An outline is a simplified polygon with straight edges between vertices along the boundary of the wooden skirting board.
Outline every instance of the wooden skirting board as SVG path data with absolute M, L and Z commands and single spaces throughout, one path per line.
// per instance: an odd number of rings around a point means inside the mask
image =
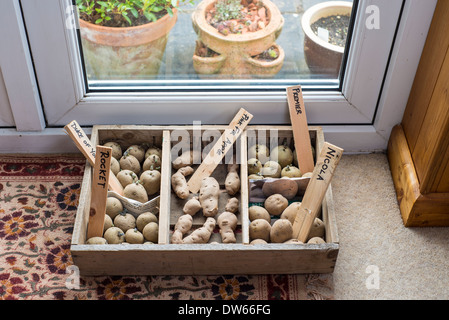
M 406 227 L 449 227 L 449 193 L 440 193 L 422 194 L 419 181 L 409 147 L 402 125 L 398 125 L 393 129 L 388 148 L 388 157 L 402 217 Z

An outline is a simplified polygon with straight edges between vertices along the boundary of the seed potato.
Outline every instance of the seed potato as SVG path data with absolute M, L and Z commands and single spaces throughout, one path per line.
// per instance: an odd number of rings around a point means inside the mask
M 122 151 L 123 153 L 121 146 L 116 142 L 107 142 L 104 144 L 102 144 L 106 147 L 110 147 L 112 150 L 112 156 L 118 160 L 122 157 Z
M 281 168 L 280 164 L 274 161 L 269 161 L 265 163 L 260 173 L 266 178 L 280 178 L 281 176 L 282 166 Z
M 325 225 L 323 221 L 321 219 L 317 218 L 315 219 L 309 234 L 308 239 L 314 238 L 317 237 L 324 238 L 325 234 Z
M 124 188 L 128 185 L 134 183 L 138 181 L 138 176 L 132 171 L 127 169 L 123 169 L 125 170 L 121 170 L 117 175 L 117 178 L 123 187 Z
M 265 240 L 263 241 L 269 242 L 270 240 L 270 234 L 271 226 L 269 222 L 263 219 L 257 219 L 253 221 L 252 221 L 249 226 L 249 235 L 251 240 L 260 239 Z
M 123 211 L 123 206 L 120 200 L 114 197 L 108 197 L 106 201 L 106 214 L 112 218 L 110 219 L 114 219 L 117 215 Z
M 151 212 L 146 212 L 141 214 L 137 217 L 136 222 L 137 229 L 141 232 L 142 232 L 144 228 L 148 223 L 153 222 L 158 223 L 158 219 L 155 214 L 154 214 Z
M 125 240 L 127 243 L 134 244 L 143 244 L 144 242 L 144 237 L 142 233 L 135 228 L 134 229 L 130 229 L 126 231 L 125 236 Z
M 265 178 L 262 175 L 258 174 L 252 174 L 248 176 L 248 179 L 251 180 L 261 180 Z
M 285 219 L 289 220 L 291 224 L 294 224 L 294 222 L 296 218 L 299 211 L 299 207 L 301 206 L 301 202 L 295 202 L 293 203 L 292 203 L 283 211 L 281 215 L 281 219 Z
M 133 172 L 137 175 L 139 175 L 141 170 L 141 166 L 139 160 L 138 162 L 137 158 L 132 155 L 125 153 L 124 154 L 120 159 L 119 161 L 121 170 L 129 170 Z
M 135 217 L 132 214 L 128 213 L 124 213 L 126 214 L 121 214 L 116 216 L 114 220 L 114 226 L 119 228 L 124 232 L 128 231 L 130 229 L 134 229 L 136 226 L 136 221 Z
M 261 171 L 262 167 L 262 164 L 258 159 L 254 158 L 250 158 L 247 163 L 248 169 L 248 173 L 249 175 L 253 174 L 257 174 Z
M 276 216 L 280 216 L 283 212 L 288 206 L 288 200 L 283 196 L 279 194 L 274 194 L 266 199 L 264 203 L 264 206 L 267 211 L 272 215 Z
M 292 225 L 289 220 L 284 219 L 280 219 L 276 221 L 275 221 L 271 228 L 270 233 L 270 239 L 272 243 L 282 243 L 293 238 L 293 229 Z
M 138 145 L 132 145 L 124 152 L 127 154 L 134 156 L 138 161 L 140 163 L 144 160 L 145 156 L 145 150 L 142 146 Z
M 267 162 L 269 160 L 270 152 L 267 146 L 262 144 L 255 144 L 248 149 L 248 159 L 256 158 L 257 159 L 263 164 Z
M 284 168 L 287 166 L 292 164 L 293 160 L 293 153 L 291 149 L 287 146 L 278 146 L 274 148 L 273 148 L 270 153 L 270 160 L 273 161 L 277 162 L 282 166 L 280 167 Z
M 104 234 L 104 238 L 105 238 L 108 244 L 119 244 L 125 242 L 125 235 L 123 231 L 119 228 L 117 227 L 112 227 L 108 229 L 107 229 Z
M 157 155 L 161 160 L 162 156 L 162 152 L 161 148 L 154 146 L 152 146 L 146 150 L 144 158 L 146 159 L 151 155 Z
M 155 154 L 153 154 L 146 158 L 142 166 L 142 170 L 145 171 L 150 170 L 154 170 L 161 171 L 161 160 L 159 156 Z
M 288 178 L 282 178 L 280 179 L 275 179 L 265 182 L 262 187 L 262 191 L 265 197 L 268 197 L 275 194 L 279 194 L 285 197 L 286 199 L 291 200 L 295 197 L 298 192 L 298 186 L 297 182 Z
M 250 243 L 251 245 L 262 244 L 267 244 L 267 242 L 265 240 L 261 239 L 254 239 L 256 240 L 252 240 Z
M 160 171 L 154 170 L 147 170 L 142 173 L 140 177 L 140 181 L 145 189 L 147 193 L 148 196 L 154 195 L 160 191 L 161 175 Z
M 325 240 L 319 237 L 315 237 L 311 239 L 306 243 L 309 244 L 324 244 L 327 242 L 323 241 Z
M 148 197 L 147 192 L 142 184 L 138 182 L 127 185 L 124 189 L 123 194 L 127 198 L 135 200 L 139 202 L 144 203 L 148 201 Z
M 112 172 L 116 177 L 117 175 L 120 171 L 120 165 L 118 160 L 114 157 L 112 157 L 111 160 L 111 167 L 110 167 Z
M 107 230 L 109 228 L 114 226 L 113 223 L 113 222 L 112 218 L 108 215 L 106 213 L 104 223 L 104 227 L 103 232 Z
M 150 222 L 144 227 L 142 232 L 145 239 L 153 243 L 158 243 L 158 224 L 154 222 Z
M 102 237 L 92 237 L 86 241 L 86 244 L 93 245 L 99 245 L 106 244 L 108 243 L 106 239 Z
M 249 217 L 250 221 L 253 221 L 259 219 L 263 219 L 270 223 L 271 223 L 271 217 L 268 211 L 264 208 L 260 206 L 251 206 L 248 211 L 249 213 Z
M 298 168 L 294 166 L 288 165 L 282 169 L 281 173 L 281 177 L 294 178 L 299 178 L 303 175 L 302 174 L 299 168 Z

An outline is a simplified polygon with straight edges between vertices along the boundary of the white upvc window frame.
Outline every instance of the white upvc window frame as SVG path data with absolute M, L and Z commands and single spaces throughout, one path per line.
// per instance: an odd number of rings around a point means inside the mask
M 285 91 L 213 92 L 177 92 L 170 94 L 161 92 L 111 93 L 88 93 L 82 74 L 82 64 L 78 52 L 78 42 L 74 29 L 65 28 L 68 16 L 66 8 L 71 5 L 70 0 L 47 0 L 45 7 L 41 1 L 21 0 L 21 8 L 23 13 L 47 125 L 42 134 L 48 138 L 54 135 L 57 142 L 63 141 L 58 134 L 61 127 L 75 119 L 84 126 L 99 124 L 190 124 L 194 121 L 201 121 L 205 124 L 225 124 L 241 106 L 256 115 L 252 124 L 289 124 Z M 373 0 L 360 0 L 355 29 L 359 31 L 354 35 L 349 56 L 352 62 L 348 66 L 341 91 L 305 91 L 304 95 L 309 123 L 323 126 L 327 140 L 344 148 L 349 152 L 368 152 L 386 149 L 388 138 L 393 126 L 401 121 L 436 4 L 436 0 L 395 0 L 391 1 Z M 369 14 L 366 10 L 371 5 L 379 6 L 381 21 L 380 29 L 371 30 L 365 27 L 366 19 Z M 0 137 L 7 136 L 13 141 L 19 139 L 12 130 L 1 130 Z M 28 135 L 26 127 L 21 127 L 22 137 Z M 35 119 L 23 114 L 23 118 Z M 388 47 L 385 43 L 393 44 Z M 177 117 L 172 114 L 183 115 Z

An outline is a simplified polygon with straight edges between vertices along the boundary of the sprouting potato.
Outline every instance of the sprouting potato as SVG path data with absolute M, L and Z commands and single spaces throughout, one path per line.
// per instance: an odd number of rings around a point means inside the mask
M 106 201 L 106 214 L 112 218 L 110 219 L 114 219 L 117 215 L 123 211 L 123 206 L 120 200 L 114 197 L 108 197 Z
M 144 171 L 153 170 L 161 171 L 161 159 L 158 155 L 154 154 L 153 154 L 148 157 L 145 160 L 142 166 L 142 170 Z
M 121 157 L 119 162 L 120 164 L 120 168 L 123 170 L 130 170 L 136 174 L 139 175 L 141 170 L 141 166 L 140 163 L 136 157 L 125 152 L 122 157 Z
M 128 185 L 134 183 L 138 181 L 138 176 L 132 171 L 127 169 L 123 169 L 125 170 L 121 170 L 117 175 L 117 178 L 121 184 L 124 188 Z
M 249 175 L 256 174 L 260 173 L 260 172 L 262 168 L 262 164 L 259 160 L 255 158 L 250 158 L 247 163 L 248 169 L 248 173 Z
M 140 177 L 140 181 L 145 189 L 148 195 L 149 196 L 153 195 L 160 191 L 161 175 L 160 171 L 154 170 L 147 170 L 142 173 Z
M 127 148 L 128 149 L 124 152 L 135 157 L 138 161 L 140 163 L 144 160 L 145 156 L 145 150 L 142 146 L 134 144 Z
M 115 217 L 114 222 L 114 226 L 119 228 L 124 232 L 129 231 L 127 230 L 132 229 L 136 228 L 136 220 L 134 216 L 132 214 L 128 213 L 123 213 Z
M 270 160 L 278 162 L 281 166 L 281 168 L 285 168 L 287 165 L 291 165 L 293 162 L 293 158 L 294 158 L 292 150 L 287 146 L 278 146 L 274 148 L 273 148 L 270 153 Z
M 130 184 L 125 187 L 123 193 L 124 196 L 130 199 L 131 199 L 144 203 L 148 201 L 148 195 L 143 185 L 139 182 L 135 182 L 135 183 Z
M 107 142 L 102 146 L 109 147 L 112 149 L 112 156 L 118 160 L 122 157 L 122 152 L 123 152 L 121 147 L 119 143 L 110 141 L 112 142 Z
M 120 228 L 116 227 L 112 227 L 108 229 L 107 229 L 104 234 L 104 238 L 105 238 L 108 244 L 119 244 L 124 242 L 125 240 L 125 235 L 123 231 Z
M 256 158 L 257 159 L 263 164 L 267 162 L 269 159 L 270 154 L 269 150 L 267 146 L 263 144 L 255 144 L 248 149 L 248 159 Z
M 159 147 L 153 146 L 149 148 L 148 148 L 145 153 L 144 159 L 146 159 L 151 155 L 155 154 L 156 155 L 161 159 L 162 157 L 162 151 Z
M 282 169 L 281 173 L 281 177 L 296 178 L 298 178 L 302 176 L 302 174 L 299 168 L 298 168 L 294 166 L 288 165 Z

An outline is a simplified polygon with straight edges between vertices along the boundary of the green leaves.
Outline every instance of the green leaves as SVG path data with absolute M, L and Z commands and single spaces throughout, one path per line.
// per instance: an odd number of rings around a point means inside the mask
M 128 22 L 129 25 L 133 25 L 133 19 L 138 19 L 143 15 L 149 22 L 154 22 L 164 14 L 167 13 L 171 16 L 173 16 L 173 9 L 178 7 L 179 2 L 187 2 L 192 3 L 192 0 L 100 0 L 76 0 L 76 4 L 81 14 L 88 15 L 91 19 L 90 21 L 95 20 L 95 24 L 101 24 L 106 21 L 110 21 L 114 16 L 119 16 L 123 19 Z

